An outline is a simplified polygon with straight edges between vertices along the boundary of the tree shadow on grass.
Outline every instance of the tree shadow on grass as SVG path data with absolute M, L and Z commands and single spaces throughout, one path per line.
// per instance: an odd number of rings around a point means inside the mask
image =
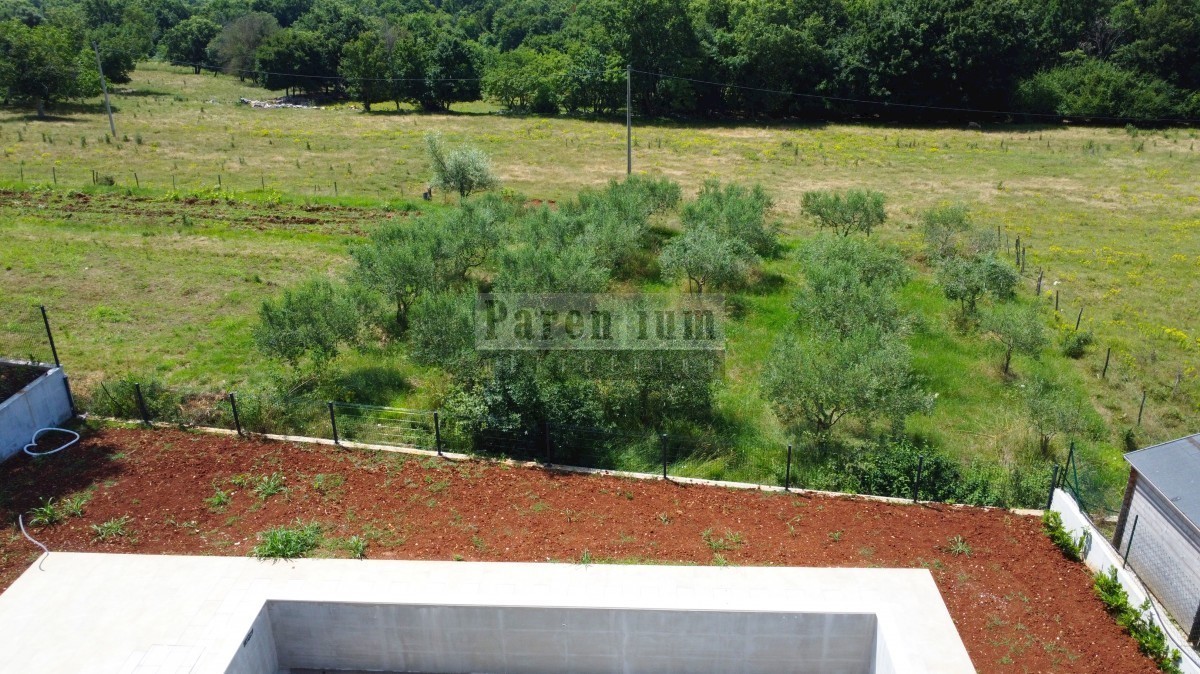
M 14 113 L 14 120 L 28 122 L 69 122 L 74 123 L 88 121 L 83 115 L 105 115 L 107 111 L 103 103 L 68 103 L 60 102 L 48 107 L 46 115 L 42 117 L 38 116 L 33 108 L 25 106 L 7 106 L 0 109 Z M 112 110 L 115 115 L 120 111 L 119 106 L 113 105 Z
M 338 374 L 330 382 L 330 386 L 336 390 L 344 391 L 347 398 L 344 402 L 352 402 L 361 404 L 387 406 L 396 396 L 411 390 L 411 385 L 399 371 L 394 368 L 379 366 L 366 366 L 352 369 Z
M 150 89 L 122 89 L 118 87 L 109 92 L 114 96 L 134 98 L 167 97 L 176 95 L 172 92 Z

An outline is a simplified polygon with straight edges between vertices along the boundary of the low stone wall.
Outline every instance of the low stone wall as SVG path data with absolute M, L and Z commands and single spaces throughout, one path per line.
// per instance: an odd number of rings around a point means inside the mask
M 63 369 L 54 366 L 44 374 L 4 401 L 0 401 L 0 461 L 4 461 L 21 452 L 24 446 L 29 443 L 37 429 L 59 425 L 72 417 L 72 411 Z

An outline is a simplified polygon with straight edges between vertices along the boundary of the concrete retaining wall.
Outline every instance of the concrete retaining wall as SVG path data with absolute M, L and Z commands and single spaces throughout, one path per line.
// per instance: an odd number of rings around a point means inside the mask
M 1052 502 L 1052 510 L 1059 512 L 1065 529 L 1077 538 L 1082 533 L 1087 533 L 1088 540 L 1084 548 L 1084 564 L 1095 573 L 1107 572 L 1114 566 L 1117 570 L 1117 577 L 1128 594 L 1130 605 L 1140 606 L 1149 596 L 1139 578 L 1131 571 L 1125 568 L 1123 558 L 1100 531 L 1096 529 L 1081 511 L 1073 498 L 1063 490 L 1056 488 Z M 1160 617 L 1163 608 L 1159 607 L 1157 616 L 1152 610 L 1151 617 L 1163 629 L 1181 652 L 1187 647 L 1191 657 L 1185 652 L 1181 665 L 1184 674 L 1200 674 L 1200 657 L 1186 645 L 1186 637 L 1172 624 Z
M 54 367 L 0 404 L 0 461 L 4 461 L 21 452 L 24 446 L 29 443 L 37 429 L 59 425 L 72 417 L 71 407 L 66 385 L 64 371 L 60 368 Z

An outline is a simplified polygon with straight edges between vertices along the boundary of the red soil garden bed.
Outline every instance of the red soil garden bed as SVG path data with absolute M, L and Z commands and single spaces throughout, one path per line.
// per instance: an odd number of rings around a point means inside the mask
M 893 504 L 853 498 L 737 490 L 654 481 L 558 473 L 529 468 L 159 430 L 102 429 L 88 435 L 79 446 L 45 459 L 16 458 L 0 466 L 0 512 L 7 527 L 0 539 L 0 590 L 6 589 L 41 552 L 21 537 L 16 518 L 52 496 L 56 503 L 81 492 L 91 493 L 82 515 L 31 531 L 52 550 L 246 556 L 266 528 L 301 521 L 322 523 L 327 542 L 318 555 L 347 556 L 339 542 L 355 535 L 368 539 L 367 557 L 378 559 L 593 562 L 864 567 L 929 567 L 979 672 L 1157 672 L 1092 595 L 1090 574 L 1083 566 L 1067 561 L 1040 531 L 1040 520 L 1003 511 L 961 507 Z M 283 474 L 286 491 L 262 499 L 247 485 L 274 472 Z M 105 542 L 96 539 L 91 525 L 128 516 L 127 534 Z M 205 502 L 218 488 L 231 494 L 227 505 L 214 508 Z M 950 540 L 961 535 L 971 552 L 953 552 Z

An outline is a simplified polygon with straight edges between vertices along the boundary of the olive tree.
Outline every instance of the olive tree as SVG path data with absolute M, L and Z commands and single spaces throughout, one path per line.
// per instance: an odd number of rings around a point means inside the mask
M 749 188 L 736 184 L 722 185 L 717 179 L 706 180 L 696 200 L 685 205 L 681 215 L 685 228 L 707 226 L 725 236 L 741 239 L 759 256 L 768 257 L 776 253 L 778 246 L 778 224 L 767 221 L 767 214 L 774 203 L 759 184 Z
M 824 331 L 847 335 L 867 326 L 875 326 L 887 332 L 898 333 L 905 329 L 907 321 L 895 299 L 895 292 L 910 280 L 911 272 L 898 251 L 865 240 L 824 235 L 813 238 L 802 245 L 798 256 L 806 283 L 793 302 L 801 322 Z
M 1025 396 L 1031 424 L 1038 435 L 1040 452 L 1045 457 L 1049 458 L 1051 454 L 1051 445 L 1053 438 L 1060 434 L 1072 436 L 1086 432 L 1091 427 L 1091 418 L 1094 414 L 1087 402 L 1078 394 L 1069 390 L 1060 383 L 1049 379 L 1037 378 L 1027 387 Z
M 843 237 L 860 232 L 869 236 L 874 229 L 882 225 L 886 221 L 885 198 L 882 193 L 870 190 L 852 189 L 843 193 L 822 190 L 806 192 L 802 198 L 802 212 L 814 219 L 819 227 L 831 230 Z
M 976 315 L 978 300 L 988 294 L 999 300 L 1007 300 L 1013 298 L 1020 276 L 1015 267 L 992 254 L 967 257 L 948 257 L 937 270 L 937 279 L 947 299 L 959 302 L 961 316 L 965 318 Z
M 281 359 L 296 368 L 306 357 L 318 371 L 338 354 L 339 347 L 352 341 L 357 333 L 359 322 L 356 302 L 347 291 L 324 278 L 313 278 L 295 288 L 285 290 L 281 297 L 264 301 L 259 310 L 259 323 L 254 330 L 255 345 L 267 355 Z
M 739 238 L 723 236 L 714 227 L 693 227 L 664 245 L 660 258 L 660 264 L 664 275 L 670 278 L 686 278 L 689 282 L 689 289 L 693 288 L 697 294 L 702 294 L 706 286 L 734 287 L 745 282 L 758 257 L 746 242 Z
M 912 368 L 910 351 L 901 339 L 869 327 L 846 337 L 823 335 L 800 336 L 789 330 L 778 339 L 765 365 L 762 383 L 780 420 L 791 429 L 813 433 L 819 441 L 824 441 L 832 428 L 847 416 L 855 416 L 866 422 L 878 418 L 891 420 L 894 429 L 902 428 L 905 418 L 911 414 L 932 409 L 933 397 L 924 390 Z
M 1004 374 L 1009 374 L 1013 353 L 1019 353 L 1037 359 L 1048 343 L 1044 322 L 1036 306 L 1029 306 L 1014 304 L 1003 304 L 995 307 L 984 316 L 982 324 L 984 330 L 993 335 L 1005 348 L 1003 367 Z
M 466 146 L 453 149 L 447 149 L 439 133 L 426 135 L 427 154 L 433 169 L 433 186 L 444 190 L 457 192 L 461 201 L 473 193 L 493 188 L 499 183 L 492 170 L 490 159 L 484 152 L 474 147 Z

